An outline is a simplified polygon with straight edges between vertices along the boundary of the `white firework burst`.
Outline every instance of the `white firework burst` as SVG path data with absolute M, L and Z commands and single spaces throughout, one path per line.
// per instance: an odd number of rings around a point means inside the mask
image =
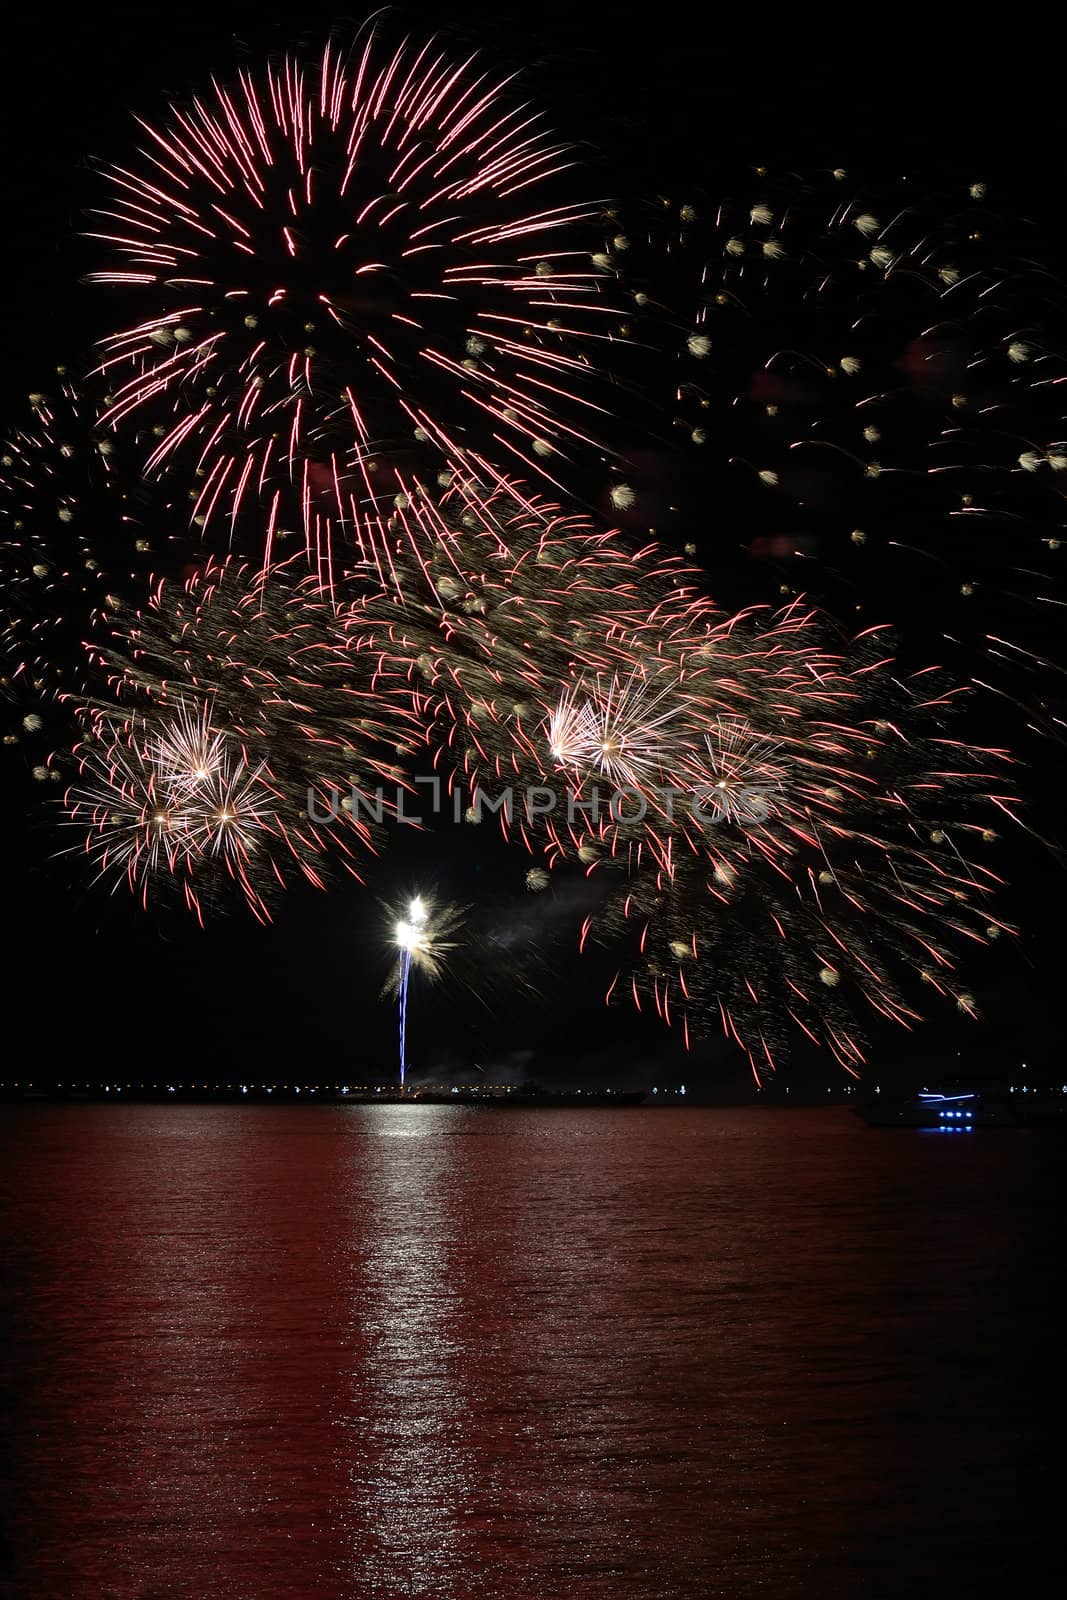
M 198 851 L 224 860 L 239 869 L 262 843 L 264 833 L 275 834 L 276 799 L 266 780 L 266 764 L 261 762 L 254 767 L 240 759 L 224 766 L 198 792 L 188 814 Z
M 227 765 L 227 737 L 212 726 L 210 711 L 204 705 L 191 708 L 182 703 L 169 724 L 155 735 L 153 741 L 153 765 L 160 784 L 175 794 L 185 791 L 190 794 L 219 777 Z
M 425 894 L 416 894 L 403 904 L 387 906 L 386 913 L 392 930 L 391 943 L 398 953 L 397 960 L 383 991 L 387 995 L 398 995 L 409 970 L 416 969 L 435 983 L 444 975 L 448 955 L 458 947 L 458 935 L 464 920 L 464 907 L 443 902 Z
M 187 867 L 195 849 L 184 794 L 172 794 L 160 780 L 153 739 L 139 736 L 137 730 L 100 729 L 98 744 L 81 750 L 80 780 L 69 787 L 63 798 L 66 823 L 78 827 L 84 835 L 82 847 L 98 869 L 98 877 L 113 875 L 146 892 L 149 881 L 162 874 L 174 875 Z
M 727 822 L 742 827 L 764 823 L 775 814 L 777 798 L 782 792 L 786 769 L 778 754 L 780 746 L 774 741 L 754 731 L 741 719 L 719 718 L 713 732 L 705 736 L 705 754 L 696 770 L 694 789 L 704 814 L 716 823 Z
M 669 769 L 677 756 L 677 729 L 686 703 L 672 688 L 658 689 L 641 668 L 635 668 L 625 679 L 614 673 L 609 679 L 598 678 L 590 685 L 578 684 L 564 693 L 549 721 L 549 747 L 556 760 L 606 777 L 618 786 L 638 790 Z
M 66 823 L 82 831 L 81 848 L 98 867 L 98 877 L 114 876 L 147 899 L 152 888 L 174 879 L 187 883 L 204 857 L 214 857 L 239 877 L 259 834 L 276 830 L 276 798 L 265 777 L 265 763 L 251 767 L 235 742 L 214 727 L 207 707 L 181 705 L 161 722 L 122 716 L 114 711 L 97 715 L 90 739 L 79 749 L 80 777 L 62 797 Z

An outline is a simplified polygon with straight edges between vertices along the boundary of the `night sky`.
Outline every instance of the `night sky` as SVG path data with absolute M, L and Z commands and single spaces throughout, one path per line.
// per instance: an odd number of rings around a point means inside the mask
M 180 916 L 145 916 L 125 893 L 90 892 L 49 855 L 49 823 L 36 810 L 26 824 L 27 789 L 15 764 L 4 773 L 8 959 L 3 968 L 4 1013 L 13 1037 L 25 1038 L 26 1066 L 39 1079 L 134 1075 L 148 1079 L 336 1080 L 393 1068 L 392 1014 L 377 997 L 390 960 L 378 901 L 423 885 L 476 907 L 473 918 L 502 956 L 492 978 L 463 969 L 441 994 L 415 996 L 411 1054 L 418 1065 L 463 1068 L 474 1062 L 555 1082 L 744 1081 L 742 1064 L 715 1042 L 688 1061 L 661 1028 L 600 1003 L 609 961 L 575 962 L 570 912 L 523 896 L 526 857 L 503 850 L 487 826 L 397 843 L 364 893 L 354 885 L 290 894 L 269 930 L 238 913 L 202 932 Z M 408 6 L 398 12 L 415 30 L 433 24 L 460 49 L 477 44 L 492 65 L 523 68 L 530 97 L 547 107 L 558 133 L 588 149 L 588 194 L 627 197 L 695 184 L 713 191 L 719 175 L 745 164 L 842 165 L 888 176 L 919 170 L 931 183 L 982 180 L 1006 188 L 1058 248 L 1062 146 L 1054 53 L 1032 40 L 1024 64 L 996 37 L 930 36 L 896 12 L 864 11 L 835 26 L 813 12 L 782 29 L 770 12 L 694 14 L 691 5 L 661 4 L 632 13 L 551 3 L 520 9 L 501 5 Z M 91 257 L 78 235 L 85 206 L 97 195 L 92 162 L 121 155 L 132 142 L 131 110 L 151 115 L 164 101 L 272 47 L 305 43 L 313 50 L 344 17 L 329 9 L 218 4 L 134 10 L 99 4 L 69 19 L 40 7 L 8 21 L 0 89 L 7 241 L 0 301 L 4 347 L 2 420 L 18 422 L 28 391 L 47 387 L 57 361 L 76 361 L 102 328 L 93 294 L 77 284 Z M 950 1014 L 909 1044 L 902 1035 L 874 1039 L 877 1070 L 907 1072 L 906 1057 L 963 1050 L 961 1069 L 997 1070 L 1022 1049 L 1053 1064 L 1062 943 L 1052 930 L 1064 868 L 1020 844 L 1018 890 L 1009 912 L 1028 926 L 1019 950 L 998 949 L 978 960 L 970 982 L 987 1017 L 978 1027 Z M 527 995 L 509 972 L 507 951 L 534 937 L 538 954 L 520 963 L 539 992 Z M 799 1056 L 790 1069 L 798 1086 L 836 1080 L 834 1069 Z M 729 523 L 730 505 L 715 507 L 718 523 Z

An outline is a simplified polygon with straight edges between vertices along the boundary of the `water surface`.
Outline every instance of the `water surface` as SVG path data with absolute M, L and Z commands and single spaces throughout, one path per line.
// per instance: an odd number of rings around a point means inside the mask
M 8 1595 L 29 1600 L 623 1600 L 995 1594 L 1034 1572 L 1054 1440 L 1055 1337 L 1050 1313 L 1059 1247 L 1057 1149 L 1026 1133 L 990 1131 L 956 1139 L 861 1126 L 846 1110 L 501 1110 L 459 1107 L 31 1107 L 7 1109 L 1 1143 L 5 1253 Z

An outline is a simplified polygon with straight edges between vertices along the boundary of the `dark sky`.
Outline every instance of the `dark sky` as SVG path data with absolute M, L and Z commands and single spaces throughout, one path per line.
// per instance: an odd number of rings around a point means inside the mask
M 864 8 L 837 22 L 810 8 L 783 25 L 770 8 L 715 8 L 665 2 L 631 9 L 550 2 L 523 9 L 508 4 L 398 7 L 415 31 L 431 23 L 460 47 L 478 45 L 494 63 L 525 69 L 530 94 L 548 107 L 560 133 L 588 148 L 593 194 L 647 193 L 667 183 L 714 185 L 717 172 L 744 162 L 845 165 L 893 175 L 920 167 L 932 178 L 997 180 L 1055 227 L 1060 198 L 1059 62 L 1032 37 L 1023 60 L 998 38 L 966 33 L 959 14 L 943 34 L 900 10 Z M 38 1076 L 88 1075 L 107 1064 L 139 1076 L 348 1077 L 354 1062 L 390 1058 L 392 1021 L 374 996 L 387 966 L 376 899 L 344 887 L 331 897 L 295 895 L 268 932 L 236 918 L 203 934 L 176 919 L 148 920 L 124 897 L 84 896 L 46 856 L 39 826 L 18 828 L 22 793 L 9 790 L 8 933 L 16 948 L 4 971 L 4 1015 L 27 1041 L 28 1061 Z M 126 8 L 100 2 L 71 16 L 28 6 L 8 20 L 0 76 L 6 249 L 2 258 L 3 416 L 14 419 L 28 390 L 45 385 L 56 362 L 78 354 L 94 331 L 89 296 L 75 281 L 86 263 L 76 234 L 93 189 L 92 161 L 120 153 L 131 139 L 130 109 L 144 112 L 273 45 L 316 44 L 345 14 L 315 6 L 200 4 Z M 537 974 L 542 1001 L 521 1001 L 503 969 L 482 1004 L 458 986 L 443 1000 L 420 1000 L 414 1035 L 416 1057 L 525 1065 L 530 1049 L 539 1075 L 571 1076 L 592 1060 L 597 1075 L 693 1075 L 661 1032 L 600 1007 L 601 984 L 576 966 L 565 938 Z M 500 935 L 517 914 L 534 916 L 520 892 L 526 863 L 469 834 L 458 843 L 432 841 L 392 859 L 373 892 L 387 894 L 435 878 L 443 891 L 483 904 L 482 921 Z M 1023 1036 L 1040 1043 L 1048 1028 L 1040 995 L 1049 984 L 1022 959 L 1013 976 L 985 972 L 991 1023 L 980 1050 L 993 1060 L 1024 1010 Z M 732 1077 L 735 1069 L 718 1047 L 702 1055 L 699 1071 Z M 977 1035 L 944 1036 L 969 1049 Z M 879 1053 L 888 1061 L 900 1052 L 896 1040 Z

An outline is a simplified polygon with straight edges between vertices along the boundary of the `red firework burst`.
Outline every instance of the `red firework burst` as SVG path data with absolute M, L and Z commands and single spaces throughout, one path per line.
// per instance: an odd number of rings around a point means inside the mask
M 518 463 L 556 482 L 567 459 L 594 441 L 602 411 L 589 392 L 594 342 L 609 335 L 608 274 L 590 256 L 581 225 L 590 208 L 560 200 L 556 182 L 573 161 L 527 106 L 509 104 L 501 83 L 429 45 L 386 52 L 370 37 L 349 62 L 328 46 L 317 65 L 287 59 L 171 110 L 160 128 L 143 124 L 145 141 L 132 162 L 108 169 L 114 196 L 94 235 L 113 249 L 117 262 L 92 276 L 142 308 L 134 321 L 104 340 L 101 371 L 111 387 L 103 417 L 114 428 L 133 416 L 152 423 L 148 469 L 163 469 L 180 456 L 197 470 L 193 523 L 233 525 L 245 504 L 258 506 L 255 555 L 268 567 L 277 538 L 300 531 L 319 581 L 331 582 L 338 529 L 364 560 L 378 507 L 397 495 L 397 467 L 431 478 L 481 454 Z

